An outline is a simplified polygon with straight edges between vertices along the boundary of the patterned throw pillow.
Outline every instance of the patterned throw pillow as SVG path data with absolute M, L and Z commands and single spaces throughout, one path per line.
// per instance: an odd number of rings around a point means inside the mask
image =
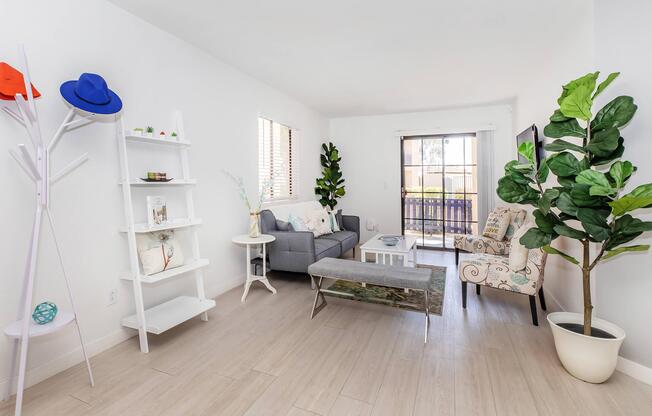
M 513 235 L 510 246 L 509 261 L 509 266 L 512 271 L 519 271 L 526 268 L 529 253 L 529 249 L 520 243 L 520 239 L 528 230 L 535 225 L 528 221 L 519 228 Z
M 505 236 L 506 231 L 509 226 L 511 217 L 508 212 L 503 212 L 494 210 L 490 213 L 483 231 L 483 236 L 499 241 L 501 241 Z
M 174 238 L 174 231 L 163 231 L 161 232 L 155 232 L 137 235 L 137 249 L 142 269 L 143 275 L 150 275 L 184 265 L 184 258 L 181 246 L 178 241 Z
M 337 217 L 341 210 L 336 210 L 338 211 L 330 211 L 328 212 L 330 221 L 331 231 L 333 232 L 337 232 L 341 231 Z
M 526 218 L 526 211 L 521 209 L 511 208 L 508 211 L 510 215 L 510 223 L 507 230 L 505 234 L 505 240 L 511 240 L 516 231 L 520 229 L 525 222 Z
M 327 234 L 331 234 L 332 232 L 329 213 L 326 209 L 321 209 L 313 211 L 307 214 L 305 223 L 309 230 L 312 231 L 316 238 L 317 237 Z

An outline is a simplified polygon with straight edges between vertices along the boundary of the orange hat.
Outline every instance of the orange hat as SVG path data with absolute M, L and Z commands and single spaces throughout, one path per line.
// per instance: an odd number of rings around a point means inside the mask
M 27 99 L 26 90 L 24 84 L 24 79 L 22 73 L 5 62 L 0 62 L 0 99 L 5 100 L 15 100 L 15 94 L 22 94 L 25 99 Z M 41 95 L 35 88 L 32 83 L 32 92 L 34 98 L 39 97 Z

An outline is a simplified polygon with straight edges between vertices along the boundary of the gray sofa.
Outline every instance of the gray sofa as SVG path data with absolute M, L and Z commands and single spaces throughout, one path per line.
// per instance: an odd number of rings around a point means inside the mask
M 340 257 L 350 250 L 354 250 L 360 239 L 360 221 L 358 216 L 342 215 L 338 216 L 338 222 L 344 231 L 340 231 L 315 238 L 313 233 L 309 231 L 293 231 L 287 222 L 277 220 L 273 212 L 269 210 L 262 210 L 261 215 L 261 230 L 263 234 L 269 234 L 275 236 L 276 240 L 268 245 L 269 266 L 272 270 L 307 273 L 308 266 L 325 257 Z

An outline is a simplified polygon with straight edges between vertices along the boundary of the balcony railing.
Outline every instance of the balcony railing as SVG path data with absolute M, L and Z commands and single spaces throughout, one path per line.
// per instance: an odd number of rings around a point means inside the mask
M 472 233 L 472 200 L 468 199 L 442 198 L 428 197 L 406 197 L 404 200 L 405 208 L 404 212 L 405 230 L 421 231 L 423 227 L 425 233 L 430 234 L 442 233 L 445 227 L 447 233 L 464 234 L 468 234 Z

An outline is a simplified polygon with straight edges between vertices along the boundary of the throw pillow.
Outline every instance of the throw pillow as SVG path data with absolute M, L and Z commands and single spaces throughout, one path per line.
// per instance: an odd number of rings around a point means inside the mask
M 520 243 L 520 239 L 528 230 L 535 225 L 529 221 L 522 225 L 514 234 L 510 243 L 509 266 L 512 271 L 519 271 L 526 268 L 529 254 L 529 249 Z
M 343 224 L 343 219 L 342 210 L 337 210 L 336 214 L 336 218 L 338 226 L 340 230 L 341 231 L 345 231 L 345 228 Z
M 276 227 L 278 231 L 294 231 L 294 230 L 291 224 L 288 222 L 280 220 L 276 220 Z
M 293 229 L 293 231 L 310 231 L 305 222 L 303 219 L 291 213 L 290 213 L 288 217 L 288 221 L 290 225 Z
M 483 236 L 499 241 L 502 241 L 509 225 L 511 216 L 508 213 L 494 210 L 490 213 L 488 218 L 483 232 Z
M 508 240 L 512 239 L 515 232 L 524 224 L 526 217 L 527 212 L 525 210 L 517 208 L 504 208 L 505 211 L 509 213 L 510 217 L 510 223 L 505 234 L 505 239 Z
M 330 222 L 329 214 L 326 209 L 321 209 L 310 212 L 307 216 L 306 219 L 306 224 L 309 230 L 313 232 L 316 238 L 323 235 L 332 233 Z
M 337 213 L 342 211 L 340 210 L 337 211 L 330 211 L 328 212 L 329 216 L 331 231 L 333 232 L 337 232 L 341 231 L 337 218 Z
M 174 237 L 174 231 L 163 231 L 161 232 L 155 232 L 137 235 L 137 249 L 142 267 L 143 275 L 150 275 L 184 265 L 184 256 L 180 244 Z

